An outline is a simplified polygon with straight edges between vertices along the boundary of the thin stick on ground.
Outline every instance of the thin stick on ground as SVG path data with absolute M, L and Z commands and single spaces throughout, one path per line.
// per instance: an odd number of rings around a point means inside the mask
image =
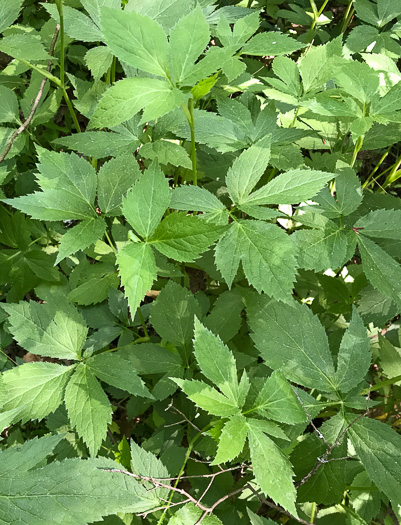
M 37 95 L 35 99 L 30 113 L 27 119 L 23 122 L 19 128 L 17 128 L 11 136 L 3 152 L 0 157 L 0 164 L 4 161 L 12 146 L 17 137 L 27 129 L 31 122 L 36 112 L 43 94 L 44 89 L 47 79 L 48 78 L 44 77 L 41 82 L 39 90 Z M 49 51 L 49 55 L 53 54 L 56 42 L 59 34 L 60 26 L 56 25 L 56 30 L 53 36 L 50 46 Z M 47 72 L 51 72 L 50 71 L 52 64 L 52 60 L 49 60 L 47 66 Z

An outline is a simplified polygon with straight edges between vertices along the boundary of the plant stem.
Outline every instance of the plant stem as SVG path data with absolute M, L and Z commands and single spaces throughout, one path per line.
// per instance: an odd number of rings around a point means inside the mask
M 323 12 L 328 3 L 329 0 L 325 0 L 320 10 L 318 10 L 314 0 L 310 0 L 310 4 L 313 12 L 314 17 L 310 28 L 307 35 L 307 40 L 305 41 L 309 44 L 312 39 L 312 36 L 316 25 L 320 16 Z
M 400 176 L 400 174 L 398 174 L 398 168 L 400 167 L 401 163 L 401 156 L 399 156 L 396 161 L 391 168 L 391 170 L 389 174 L 381 187 L 385 188 L 397 180 Z
M 344 33 L 347 28 L 350 21 L 354 13 L 354 8 L 352 7 L 353 1 L 354 0 L 349 0 L 348 6 L 343 18 L 343 20 L 341 28 L 341 34 Z
M 82 132 L 81 131 L 79 123 L 74 109 L 70 99 L 66 90 L 64 86 L 62 86 L 62 92 L 70 114 L 74 123 L 74 125 L 78 133 Z
M 107 240 L 115 255 L 117 255 L 117 251 L 113 244 L 113 243 L 106 229 L 105 231 L 105 236 Z
M 182 107 L 187 118 L 190 127 L 191 137 L 191 154 L 193 177 L 193 185 L 197 186 L 197 165 L 196 152 L 195 133 L 194 110 L 194 99 L 191 97 L 188 102 L 188 107 L 182 102 Z
M 364 189 L 367 187 L 371 180 L 374 175 L 385 159 L 388 155 L 392 147 L 392 144 L 386 151 L 381 158 L 362 186 L 363 190 Z
M 316 502 L 312 502 L 312 506 L 310 519 L 310 523 L 314 524 L 314 520 L 316 512 Z
M 61 86 L 64 87 L 65 83 L 65 54 L 64 31 L 64 27 L 63 4 L 63 0 L 56 0 L 56 5 L 59 13 L 60 37 L 60 78 Z
M 356 161 L 358 152 L 361 150 L 363 144 L 364 138 L 364 136 L 362 136 L 357 139 L 351 161 L 351 167 L 353 167 Z
M 364 389 L 361 393 L 361 395 L 367 395 L 369 392 L 376 391 L 382 388 L 387 386 L 392 385 L 400 381 L 401 381 L 401 375 L 382 381 L 378 383 L 369 389 Z
M 146 338 L 150 339 L 149 336 L 146 325 L 144 317 L 140 308 L 139 306 L 137 309 L 137 312 L 140 319 L 143 330 Z

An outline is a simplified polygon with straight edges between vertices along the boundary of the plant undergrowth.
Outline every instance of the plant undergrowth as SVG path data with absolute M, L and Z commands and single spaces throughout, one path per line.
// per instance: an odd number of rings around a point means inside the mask
M 401 337 L 399 317 L 401 306 L 401 70 L 401 4 L 399 0 L 145 0 L 0 0 L 0 395 L 0 523 L 10 524 L 215 525 L 319 524 L 323 525 L 394 524 L 401 520 Z

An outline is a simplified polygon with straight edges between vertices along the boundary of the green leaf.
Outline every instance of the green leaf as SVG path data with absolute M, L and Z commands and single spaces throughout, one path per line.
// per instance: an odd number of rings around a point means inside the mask
M 20 420 L 24 423 L 31 419 L 42 419 L 52 412 L 56 410 L 62 402 L 64 390 L 70 376 L 72 368 L 52 363 L 42 362 L 35 362 L 18 366 L 4 373 L 1 378 L 0 383 L 0 405 L 2 405 L 2 410 L 6 411 L 14 409 L 21 409 L 16 419 Z
M 9 0 L 0 0 L 0 34 L 11 25 L 17 18 L 21 9 L 22 3 L 23 5 L 23 0 L 16 0 L 10 4 Z
M 116 468 L 118 464 L 104 458 L 101 462 L 94 460 L 67 459 L 61 462 L 54 462 L 43 467 L 27 471 L 22 467 L 7 473 L 7 483 L 2 484 L 0 495 L 0 512 L 5 523 L 37 524 L 42 523 L 55 523 L 55 515 L 59 523 L 67 525 L 82 525 L 102 519 L 102 517 L 119 512 L 135 513 L 144 512 L 157 506 L 159 502 L 155 496 L 146 492 L 136 480 L 115 472 L 107 472 L 102 468 Z M 31 454 L 35 453 L 35 449 L 21 450 L 21 464 L 29 462 Z M 0 452 L 2 461 L 4 456 L 11 452 L 18 457 L 18 449 L 14 447 Z M 49 440 L 48 436 L 38 441 Z
M 166 35 L 159 23 L 146 16 L 141 15 L 135 12 L 128 12 L 117 9 L 112 9 L 106 7 L 102 9 L 102 17 L 101 22 L 105 42 L 112 52 L 122 61 L 133 67 L 140 69 L 149 73 L 167 78 L 169 77 L 169 47 Z
M 333 77 L 339 87 L 343 89 L 349 94 L 364 103 L 370 102 L 373 96 L 379 87 L 379 75 L 365 63 L 354 61 L 348 61 L 343 63 L 336 69 L 334 71 Z
M 191 343 L 193 335 L 194 319 L 196 315 L 200 317 L 200 311 L 199 306 L 195 298 L 191 292 L 170 280 L 162 290 L 156 301 L 153 304 L 151 310 L 151 321 L 154 328 L 160 336 L 162 338 L 179 347 L 191 347 Z
M 145 343 L 141 344 L 135 344 L 119 351 L 120 354 L 131 363 L 132 367 L 138 374 L 147 375 L 167 373 L 173 375 L 182 367 L 182 363 L 181 359 L 177 353 L 173 353 L 172 351 L 157 345 L 149 343 Z
M 279 371 L 275 371 L 264 383 L 262 388 L 259 392 L 251 408 L 261 415 L 270 419 L 284 423 L 291 424 L 302 423 L 306 421 L 306 417 L 304 409 L 301 405 L 296 397 L 294 392 L 290 385 L 286 380 L 283 374 Z
M 383 27 L 389 22 L 393 20 L 401 14 L 401 10 L 400 5 L 396 0 L 378 0 L 377 4 L 378 20 L 378 26 Z
M 192 401 L 202 409 L 210 413 L 210 414 L 222 417 L 228 417 L 239 414 L 239 410 L 235 401 L 231 400 L 213 388 L 201 381 L 193 380 L 183 380 L 175 378 L 171 378 L 184 392 Z
M 10 122 L 11 123 L 15 123 L 19 117 L 19 108 L 17 96 L 15 94 L 12 90 L 4 86 L 0 85 L 0 123 Z
M 401 210 L 393 210 L 379 209 L 370 212 L 365 216 L 359 219 L 355 225 L 356 228 L 361 228 L 360 233 L 365 236 L 382 239 L 394 239 L 401 240 L 401 234 L 399 226 L 401 219 Z
M 368 418 L 362 418 L 355 422 L 348 431 L 348 435 L 352 444 L 364 467 L 370 478 L 375 484 L 390 500 L 394 506 L 401 505 L 401 497 L 399 489 L 401 481 L 401 437 L 389 426 L 377 420 Z M 354 418 L 354 414 L 347 414 L 346 420 L 346 424 L 351 424 Z
M 220 337 L 221 340 L 225 343 L 234 337 L 240 329 L 242 321 L 241 313 L 244 308 L 244 304 L 241 295 L 235 289 L 233 290 L 224 292 L 216 299 L 211 312 L 207 317 L 203 319 L 203 323 L 207 328 Z
M 301 202 L 312 198 L 330 180 L 336 177 L 336 174 L 306 169 L 298 169 L 289 171 L 278 176 L 266 185 L 261 188 L 250 195 L 244 202 L 251 204 L 292 204 Z
M 270 31 L 259 33 L 250 39 L 244 46 L 241 51 L 242 54 L 260 56 L 273 56 L 290 54 L 306 46 L 298 42 L 289 36 L 279 32 Z
M 151 289 L 153 283 L 157 276 L 156 269 L 156 264 L 153 252 L 150 246 L 146 244 L 142 244 L 130 243 L 122 248 L 117 255 L 117 260 L 122 287 L 124 285 L 125 295 L 127 297 L 131 312 L 131 315 L 134 315 L 136 310 L 139 306 L 147 291 Z
M 257 426 L 253 426 L 253 420 L 247 420 L 248 432 L 248 436 L 252 466 L 256 481 L 264 493 L 273 499 L 278 504 L 295 516 L 297 516 L 297 511 L 295 506 L 296 492 L 292 482 L 293 473 L 291 465 L 289 461 L 271 439 L 264 434 Z
M 242 153 L 234 162 L 227 172 L 226 181 L 227 187 L 232 201 L 236 204 L 242 204 L 249 200 L 249 194 L 262 176 L 269 162 L 271 152 L 270 148 L 271 140 L 271 136 L 267 135 Z
M 349 215 L 359 207 L 363 198 L 363 194 L 359 178 L 351 168 L 346 167 L 341 169 L 339 174 L 336 178 L 336 186 L 335 199 L 331 194 L 329 189 L 326 187 L 313 199 L 317 202 L 324 208 L 324 215 L 329 218 L 335 218 Z
M 0 412 L 0 431 L 2 432 L 7 428 L 13 424 L 13 422 L 18 420 L 18 416 L 21 414 L 24 409 L 24 407 L 19 407 L 9 410 Z
M 120 0 L 81 0 L 81 3 L 91 18 L 100 29 L 101 23 L 101 13 L 103 6 L 111 7 L 112 8 L 119 9 L 121 6 Z
M 384 96 L 379 98 L 378 96 L 373 99 L 371 107 L 371 114 L 375 115 L 380 114 L 390 114 L 401 109 L 400 98 L 401 83 L 399 82 L 393 86 Z
M 168 34 L 180 18 L 190 12 L 194 7 L 192 0 L 164 0 L 162 4 L 157 0 L 150 0 L 146 2 L 142 2 L 141 0 L 131 0 L 125 7 L 125 11 L 135 11 L 143 15 L 145 15 L 157 21 L 164 29 Z
M 337 369 L 335 375 L 335 380 L 338 389 L 342 392 L 348 392 L 364 379 L 369 369 L 371 361 L 370 342 L 366 329 L 362 320 L 357 312 L 356 308 L 353 308 L 353 312 L 351 321 L 342 339 L 337 359 Z
M 246 418 L 241 415 L 233 416 L 230 420 L 225 423 L 219 441 L 217 453 L 215 458 L 211 465 L 218 465 L 222 463 L 225 463 L 234 459 L 240 454 L 245 444 L 248 429 Z
M 247 512 L 250 519 L 250 521 L 251 525 L 276 525 L 278 524 L 270 519 L 267 519 L 254 513 L 248 508 L 247 507 Z
M 43 191 L 21 196 L 14 199 L 5 199 L 4 201 L 37 219 L 51 221 L 77 219 L 83 219 L 97 217 L 94 207 L 97 183 L 96 172 L 89 162 L 75 154 L 59 153 L 38 148 L 39 158 L 37 180 Z
M 214 515 L 206 515 L 203 520 L 204 512 L 200 508 L 196 506 L 192 503 L 188 503 L 180 508 L 169 521 L 167 525 L 192 525 L 198 521 L 202 518 L 202 523 L 205 525 L 222 525 L 221 520 Z
M 95 81 L 99 81 L 102 76 L 108 71 L 112 63 L 113 57 L 111 52 L 108 47 L 104 46 L 98 46 L 88 50 L 85 56 L 85 62 L 89 70 L 90 70 Z
M 14 58 L 34 62 L 41 61 L 45 61 L 49 59 L 49 56 L 42 43 L 39 35 L 24 33 L 18 34 L 10 34 L 3 37 L 0 43 L 0 51 Z
M 91 456 L 95 456 L 107 434 L 107 426 L 111 421 L 112 411 L 110 402 L 90 368 L 84 364 L 79 364 L 69 382 L 65 391 L 64 399 L 70 421 L 75 428 L 78 434 L 84 441 L 88 447 Z
M 79 41 L 90 42 L 100 42 L 104 39 L 101 31 L 91 19 L 83 13 L 77 9 L 64 5 L 63 8 L 64 28 L 66 33 L 72 38 Z M 46 3 L 43 6 L 57 23 L 60 23 L 58 10 L 55 4 Z
M 95 304 L 104 301 L 108 296 L 110 288 L 117 288 L 119 283 L 119 279 L 116 273 L 116 269 L 114 264 L 109 264 L 100 262 L 91 265 L 87 259 L 83 259 L 78 266 L 76 266 L 70 277 L 70 285 L 72 289 L 67 296 L 69 300 L 80 305 L 86 305 Z
M 164 255 L 178 261 L 190 262 L 195 260 L 213 244 L 220 236 L 224 231 L 226 227 L 202 221 L 194 216 L 187 216 L 182 213 L 176 212 L 168 215 L 158 226 L 153 236 L 149 241 L 154 247 Z
M 141 379 L 131 368 L 131 363 L 118 351 L 111 353 L 105 353 L 99 354 L 87 360 L 86 364 L 99 379 L 115 387 L 128 392 L 133 395 L 154 399 Z
M 362 258 L 362 267 L 366 276 L 374 287 L 384 295 L 392 300 L 400 307 L 401 305 L 401 266 L 381 248 L 369 239 L 359 234 L 358 243 Z
M 333 269 L 341 268 L 354 255 L 356 246 L 357 239 L 354 232 L 340 227 L 330 220 L 323 229 L 307 230 L 297 230 L 292 237 L 298 249 L 298 262 L 300 267 L 317 271 L 325 271 L 330 268 Z
M 147 240 L 153 235 L 165 212 L 169 205 L 171 197 L 169 185 L 167 180 L 157 163 L 153 163 L 138 179 L 133 187 L 123 199 L 122 208 L 124 216 L 137 233 Z
M 181 104 L 185 99 L 185 95 L 175 88 L 172 88 L 167 81 L 154 78 L 145 78 L 135 77 L 133 78 L 126 78 L 117 82 L 110 88 L 105 93 L 98 104 L 89 124 L 89 128 L 113 127 L 121 123 L 126 121 L 143 109 L 145 109 L 141 122 L 157 119 Z
M 65 258 L 75 253 L 79 250 L 83 250 L 87 248 L 103 237 L 106 229 L 106 223 L 102 217 L 98 217 L 85 220 L 81 222 L 66 233 L 63 236 L 60 243 L 59 250 L 55 264 L 57 264 Z
M 46 303 L 40 304 L 33 301 L 16 304 L 2 304 L 2 308 L 9 314 L 10 330 L 14 337 L 21 347 L 34 354 L 61 359 L 78 360 L 84 345 L 88 331 L 85 321 L 75 308 L 62 297 L 47 298 Z
M 170 34 L 170 56 L 173 58 L 172 63 L 172 70 L 175 82 L 179 85 L 186 75 L 188 71 L 192 69 L 193 65 L 209 43 L 210 37 L 209 26 L 203 13 L 201 7 L 197 7 L 189 13 L 181 18 L 174 27 Z
M 170 141 L 161 139 L 154 142 L 150 142 L 143 145 L 140 150 L 141 157 L 152 160 L 156 160 L 161 164 L 166 165 L 170 163 L 174 166 L 181 166 L 187 169 L 192 169 L 192 165 L 191 160 L 186 150 L 180 145 Z
M 235 359 L 232 353 L 219 338 L 202 325 L 196 317 L 195 322 L 195 328 L 194 347 L 196 359 L 203 375 L 215 384 L 224 395 L 239 406 L 240 406 L 237 372 Z
M 206 189 L 198 186 L 186 185 L 175 188 L 172 192 L 170 207 L 178 210 L 187 211 L 199 211 L 207 213 L 221 213 L 225 208 L 224 204 L 212 193 Z
M 379 355 L 381 369 L 387 378 L 393 378 L 401 375 L 401 349 L 396 347 L 387 339 L 380 334 L 378 335 L 380 352 Z M 400 384 L 399 382 L 396 384 Z
M 91 156 L 97 159 L 112 156 L 116 157 L 125 154 L 127 159 L 129 154 L 134 152 L 140 144 L 140 140 L 130 134 L 101 131 L 87 131 L 59 138 L 54 140 L 53 143 L 59 145 L 64 146 L 72 150 L 75 150 L 86 156 Z M 114 176 L 122 177 L 123 174 L 118 171 Z M 99 177 L 102 170 L 103 169 L 99 169 Z
M 245 220 L 247 221 L 236 221 L 218 243 L 216 250 L 216 264 L 230 288 L 241 260 L 247 280 L 260 292 L 262 291 L 283 301 L 290 301 L 296 268 L 296 261 L 292 241 L 284 231 L 276 226 L 258 221 Z
M 141 175 L 138 164 L 132 156 L 125 155 L 114 158 L 101 166 L 98 175 L 98 204 L 101 212 L 109 216 L 121 215 L 121 206 L 123 197 L 133 185 Z
M 261 296 L 254 300 L 248 309 L 250 325 L 253 333 L 252 337 L 266 364 L 274 370 L 280 369 L 288 380 L 310 388 L 317 388 L 324 392 L 336 390 L 333 382 L 334 368 L 326 334 L 323 327 L 307 306 L 294 302 L 289 306 Z M 270 335 L 266 339 L 266 334 Z
M 153 453 L 144 449 L 138 445 L 131 439 L 131 464 L 132 472 L 145 477 L 164 478 L 168 478 L 169 474 L 168 470 L 161 460 Z M 157 497 L 165 499 L 168 498 L 169 490 L 165 488 L 155 488 L 153 484 L 149 482 L 143 482 L 143 486 L 150 490 L 154 491 Z

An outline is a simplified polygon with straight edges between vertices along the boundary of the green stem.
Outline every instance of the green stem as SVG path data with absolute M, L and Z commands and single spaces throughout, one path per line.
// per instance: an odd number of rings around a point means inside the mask
M 115 255 L 117 255 L 117 251 L 106 229 L 105 234 L 105 236 L 107 240 Z
M 196 150 L 195 133 L 194 110 L 194 99 L 191 97 L 188 102 L 188 107 L 183 102 L 182 106 L 190 127 L 191 137 L 191 154 L 193 177 L 193 185 L 197 186 L 197 167 Z
M 56 0 L 56 5 L 58 10 L 60 23 L 60 48 L 61 46 L 60 53 L 60 81 L 63 88 L 65 84 L 65 54 L 64 31 L 64 27 L 63 4 L 63 0 Z
M 382 381 L 376 384 L 372 387 L 367 389 L 364 389 L 361 393 L 361 395 L 366 395 L 370 392 L 376 391 L 387 386 L 392 385 L 400 381 L 401 381 L 401 375 Z
M 313 12 L 314 17 L 310 28 L 307 35 L 307 40 L 305 41 L 309 44 L 312 39 L 313 33 L 316 25 L 320 16 L 323 12 L 328 3 L 329 0 L 325 0 L 319 11 L 314 1 L 315 0 L 310 0 L 310 4 Z
M 74 109 L 70 99 L 66 90 L 64 86 L 61 87 L 63 95 L 63 96 L 67 105 L 70 114 L 74 123 L 75 129 L 76 127 L 77 132 L 81 132 L 80 126 Z
M 399 156 L 396 161 L 391 168 L 391 171 L 382 185 L 383 188 L 385 188 L 399 178 L 399 174 L 397 174 L 398 168 L 400 167 L 401 163 L 401 156 Z
M 341 28 L 341 34 L 344 33 L 347 28 L 350 21 L 354 13 L 354 8 L 352 7 L 353 1 L 354 0 L 349 0 L 348 6 L 343 18 L 343 20 Z
M 18 60 L 22 63 L 26 65 L 30 68 L 36 71 L 47 78 L 55 83 L 58 87 L 62 87 L 59 79 L 50 73 L 46 70 L 42 69 L 23 59 L 16 59 Z
M 392 147 L 392 144 L 386 151 L 381 158 L 362 186 L 363 189 L 365 189 L 368 185 L 376 172 L 388 155 Z
M 146 325 L 144 317 L 142 312 L 139 306 L 137 309 L 137 312 L 140 319 L 141 324 L 146 338 L 150 339 L 149 336 Z
M 356 161 L 357 157 L 358 154 L 362 147 L 364 139 L 364 136 L 362 136 L 358 138 L 354 148 L 354 150 L 351 161 L 351 167 L 353 167 Z
M 313 502 L 312 505 L 310 520 L 310 524 L 311 522 L 313 525 L 314 521 L 316 512 L 316 502 Z

